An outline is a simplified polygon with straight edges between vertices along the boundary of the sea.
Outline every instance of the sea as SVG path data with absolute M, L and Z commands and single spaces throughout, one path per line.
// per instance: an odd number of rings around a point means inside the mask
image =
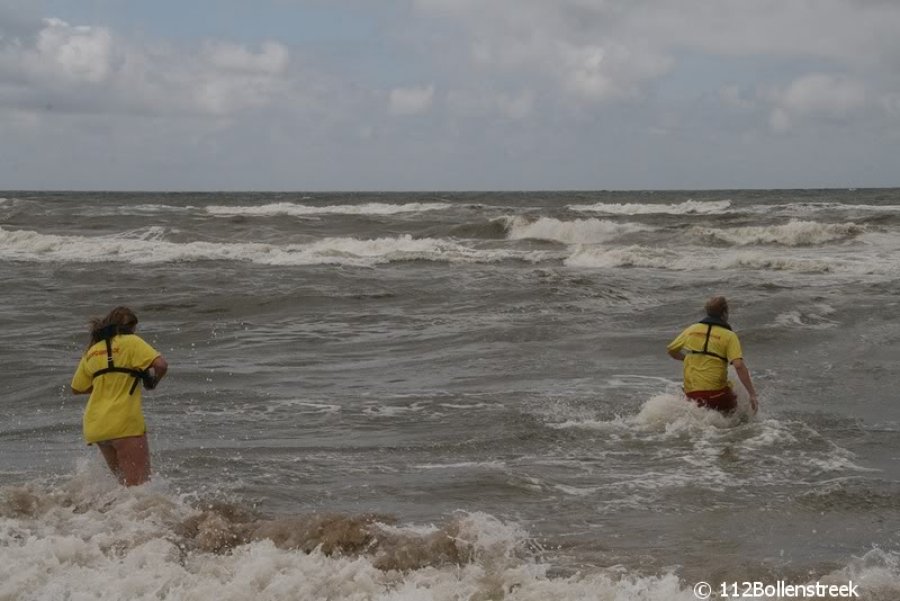
M 0 192 L 0 600 L 619 601 L 828 598 L 900 600 L 900 190 L 896 189 L 610 192 L 244 193 Z M 119 305 L 129 305 L 140 318 L 138 332 L 167 358 L 171 371 L 156 390 L 143 392 L 154 479 L 143 487 L 121 488 L 80 432 L 85 397 L 71 394 L 70 381 L 87 343 L 87 322 Z M 700 317 L 711 295 L 725 295 L 760 401 L 760 411 L 725 416 L 691 405 L 680 390 L 681 364 L 667 356 L 666 344 Z

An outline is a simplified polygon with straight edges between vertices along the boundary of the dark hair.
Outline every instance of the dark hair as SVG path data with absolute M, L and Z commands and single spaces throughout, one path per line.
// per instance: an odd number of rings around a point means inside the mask
M 723 318 L 724 314 L 728 312 L 728 306 L 727 299 L 723 296 L 713 296 L 705 303 L 705 309 L 708 316 L 721 319 Z
M 129 308 L 124 306 L 120 306 L 115 308 L 103 318 L 95 318 L 89 321 L 90 341 L 89 346 L 108 338 L 120 334 L 131 334 L 138 323 L 138 319 L 134 312 Z

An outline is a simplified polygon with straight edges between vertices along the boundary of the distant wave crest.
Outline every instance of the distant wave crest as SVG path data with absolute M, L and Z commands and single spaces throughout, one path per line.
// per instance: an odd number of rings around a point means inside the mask
M 442 210 L 446 210 L 454 206 L 447 203 L 411 203 L 399 204 L 377 203 L 368 203 L 357 205 L 341 205 L 319 206 L 306 205 L 286 202 L 280 202 L 256 206 L 233 206 L 213 205 L 206 207 L 206 211 L 210 214 L 218 216 L 308 216 L 334 214 L 339 215 L 389 215 Z
M 645 231 L 651 231 L 655 228 L 633 223 L 618 223 L 610 220 L 590 219 L 567 221 L 546 217 L 531 220 L 521 216 L 517 216 L 508 219 L 508 238 L 513 240 L 526 239 L 533 239 L 553 241 L 569 244 L 584 243 L 599 243 L 608 241 L 626 234 Z
M 655 214 L 688 215 L 692 214 L 707 215 L 725 213 L 731 206 L 731 200 L 711 201 L 697 201 L 689 199 L 681 203 L 670 204 L 616 203 L 598 203 L 590 205 L 568 205 L 570 210 L 581 212 L 593 212 L 614 215 L 644 215 Z
M 674 271 L 701 271 L 715 269 L 739 268 L 764 271 L 787 271 L 805 273 L 828 273 L 834 269 L 828 261 L 778 256 L 760 252 L 751 252 L 731 253 L 721 256 L 713 256 L 708 253 L 687 253 L 657 248 L 633 245 L 628 247 L 614 248 L 579 246 L 565 261 L 566 266 L 589 268 L 609 268 L 626 267 L 662 269 Z
M 471 263 L 487 263 L 509 260 L 540 261 L 553 257 L 545 252 L 526 252 L 507 249 L 476 249 L 447 239 L 425 238 L 418 239 L 408 235 L 372 239 L 328 238 L 305 244 L 232 243 L 196 241 L 183 243 L 163 240 L 164 230 L 154 227 L 111 236 L 90 237 L 47 234 L 25 230 L 12 231 L 0 228 L 0 258 L 11 260 L 49 262 L 122 262 L 145 264 L 199 261 L 240 261 L 269 265 L 312 265 L 323 264 L 357 266 L 367 266 L 400 261 L 425 261 Z
M 720 229 L 704 227 L 696 227 L 691 231 L 698 237 L 737 246 L 757 245 L 812 246 L 852 238 L 866 231 L 866 227 L 851 223 L 838 223 L 832 224 L 798 220 L 791 220 L 788 224 L 765 226 L 754 226 Z

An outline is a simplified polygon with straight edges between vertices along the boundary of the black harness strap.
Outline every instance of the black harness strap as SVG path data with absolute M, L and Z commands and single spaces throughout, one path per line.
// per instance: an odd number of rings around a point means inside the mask
M 93 378 L 110 373 L 123 373 L 128 374 L 135 378 L 129 393 L 133 395 L 138 385 L 144 378 L 148 376 L 148 372 L 139 370 L 120 367 L 115 366 L 113 358 L 112 343 L 111 344 L 112 336 L 105 338 L 107 354 L 107 367 L 99 370 L 94 373 L 92 377 Z
M 729 359 L 713 352 L 708 349 L 712 329 L 714 325 L 720 326 L 730 330 L 730 326 L 726 323 L 720 320 L 716 320 L 715 318 L 707 318 L 700 322 L 701 323 L 708 326 L 703 347 L 703 349 L 698 351 L 687 349 L 690 354 L 700 354 L 709 356 L 720 359 L 727 364 Z
M 707 324 L 707 331 L 706 335 L 703 349 L 700 354 L 702 354 L 714 357 L 724 361 L 727 363 L 728 362 L 727 358 L 720 355 L 712 352 L 708 350 L 709 342 L 713 325 L 714 324 Z

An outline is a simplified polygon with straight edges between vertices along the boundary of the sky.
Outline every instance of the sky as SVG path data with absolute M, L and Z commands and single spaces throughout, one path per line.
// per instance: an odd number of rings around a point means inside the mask
M 15 190 L 587 190 L 900 187 L 900 2 L 891 0 L 159 0 L 0 0 L 0 189 Z

